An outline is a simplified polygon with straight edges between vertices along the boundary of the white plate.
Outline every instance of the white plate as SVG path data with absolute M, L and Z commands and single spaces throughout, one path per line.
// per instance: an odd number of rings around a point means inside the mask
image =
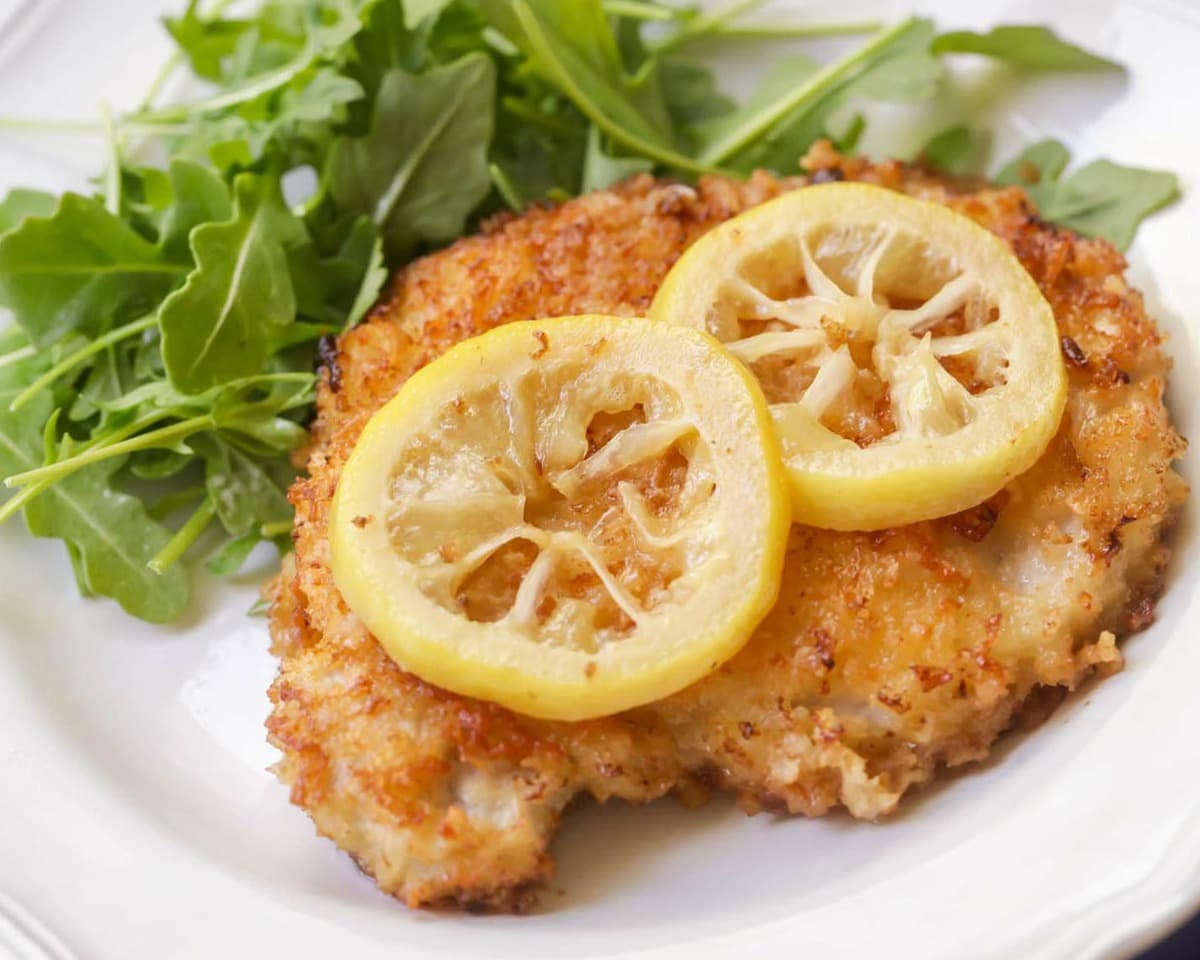
M 263 741 L 264 691 L 273 673 L 263 621 L 245 619 L 254 584 L 209 589 L 186 624 L 163 631 L 127 619 L 110 605 L 77 599 L 60 545 L 29 541 L 14 524 L 0 533 L 0 885 L 81 957 L 125 959 L 287 955 L 293 958 L 701 956 L 944 957 L 1094 958 L 1124 956 L 1166 930 L 1200 900 L 1200 722 L 1195 497 L 1177 535 L 1177 553 L 1157 624 L 1126 644 L 1127 670 L 1076 695 L 1036 734 L 1003 740 L 994 759 L 908 799 L 900 816 L 876 827 L 837 816 L 815 821 L 744 817 L 725 801 L 691 814 L 669 801 L 636 811 L 622 806 L 573 811 L 555 847 L 562 872 L 539 915 L 522 918 L 414 914 L 384 897 L 314 830 L 265 769 L 273 757 Z M 1050 20 L 1072 38 L 1132 65 L 1131 76 L 1060 77 L 1022 85 L 999 99 L 982 84 L 955 106 L 966 117 L 1014 107 L 995 123 L 1006 146 L 1048 133 L 1064 138 L 1085 158 L 1099 155 L 1181 171 L 1189 197 L 1143 230 L 1132 256 L 1132 276 L 1169 332 L 1176 366 L 1170 399 L 1181 431 L 1191 434 L 1197 422 L 1196 327 L 1186 319 L 1200 301 L 1196 227 L 1200 219 L 1200 138 L 1191 94 L 1200 87 L 1200 12 L 1178 0 L 1001 0 L 971 4 L 946 0 L 922 5 L 948 25 Z M 167 50 L 152 17 L 160 0 L 33 0 L 29 14 L 0 28 L 0 115 L 83 116 L 101 98 L 133 105 Z M 89 140 L 0 136 L 0 185 L 81 186 L 101 165 L 99 145 Z M 34 922 L 0 897 L 0 952 Z M 900 111 L 882 109 L 871 148 L 904 147 L 887 130 Z M 898 17 L 906 4 L 840 4 L 838 16 L 870 11 Z M 763 58 L 749 50 L 730 69 L 743 74 Z M 0 0 L 0 24 L 16 2 Z

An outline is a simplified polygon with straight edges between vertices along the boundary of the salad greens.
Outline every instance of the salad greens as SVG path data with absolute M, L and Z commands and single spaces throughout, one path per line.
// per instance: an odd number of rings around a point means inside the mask
M 1120 166 L 1106 160 L 1096 160 L 1062 178 L 1071 156 L 1064 145 L 1054 140 L 1045 140 L 1030 146 L 1001 170 L 996 177 L 998 183 L 1022 186 L 1037 205 L 1043 218 L 1087 236 L 1103 236 L 1122 249 L 1128 248 L 1141 220 L 1177 199 L 1179 192 L 1176 178 L 1169 173 Z
M 956 53 L 971 53 L 983 55 L 1033 68 L 1054 69 L 1093 68 L 1123 70 L 1121 65 L 1062 40 L 1045 26 L 997 26 L 985 34 L 968 31 L 955 31 L 942 34 L 933 42 L 932 50 L 935 54 Z
M 824 136 L 851 150 L 865 125 L 853 106 L 866 100 L 928 101 L 944 83 L 944 55 L 980 55 L 1024 71 L 1118 68 L 1039 26 L 1001 26 L 985 34 L 937 31 L 932 21 L 914 17 L 892 25 L 748 22 L 755 0 L 708 11 L 654 0 L 262 0 L 256 4 L 192 3 L 163 22 L 177 48 L 138 108 L 94 123 L 109 159 L 94 196 L 13 188 L 0 203 L 0 302 L 14 319 L 0 334 L 0 471 L 12 493 L 0 507 L 0 522 L 22 511 L 31 534 L 64 540 L 82 594 L 112 597 L 134 616 L 161 623 L 181 617 L 190 597 L 186 558 L 203 547 L 213 574 L 233 574 L 262 540 L 288 548 L 291 512 L 285 493 L 312 409 L 318 362 L 329 354 L 328 339 L 362 319 L 382 290 L 390 268 L 463 234 L 492 213 L 599 189 L 640 171 L 690 178 L 709 173 L 739 176 L 759 166 L 789 174 L 812 142 Z M 1097 161 L 1064 178 L 1066 150 L 1051 141 L 1033 147 L 1000 172 L 1000 181 L 1025 185 L 1046 218 L 1126 247 L 1141 219 L 1178 195 L 1174 176 Z M 702 55 L 719 43 L 835 35 L 868 35 L 844 57 L 822 64 L 799 52 L 778 60 L 741 106 L 722 94 Z M 978 174 L 984 134 L 958 125 L 932 139 L 923 162 L 956 174 Z M 160 104 L 166 79 L 185 67 L 203 96 Z M 56 125 L 0 119 L 0 129 Z

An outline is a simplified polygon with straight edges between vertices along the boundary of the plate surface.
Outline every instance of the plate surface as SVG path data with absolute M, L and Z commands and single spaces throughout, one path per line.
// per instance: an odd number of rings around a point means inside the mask
M 1197 498 L 1193 498 L 1178 530 L 1169 584 L 1155 625 L 1126 643 L 1127 670 L 1075 695 L 1034 735 L 1004 739 L 994 758 L 909 798 L 896 818 L 873 826 L 837 816 L 811 821 L 745 817 L 723 799 L 689 814 L 670 801 L 637 810 L 619 806 L 574 810 L 555 846 L 561 873 L 538 915 L 521 918 L 413 914 L 384 897 L 295 810 L 266 768 L 273 760 L 261 731 L 272 670 L 264 621 L 245 618 L 256 583 L 206 587 L 187 623 L 167 631 L 131 621 L 112 606 L 78 599 L 60 544 L 30 541 L 15 524 L 0 531 L 0 886 L 81 957 L 126 960 L 228 956 L 352 957 L 687 957 L 810 953 L 825 957 L 946 957 L 1096 958 L 1125 956 L 1166 930 L 1200 901 L 1200 696 Z M 1198 416 L 1197 337 L 1200 139 L 1189 92 L 1200 88 L 1200 7 L 1180 0 L 993 0 L 968 4 L 945 0 L 920 4 L 947 26 L 1050 21 L 1069 37 L 1131 65 L 1130 73 L 999 81 L 996 71 L 979 71 L 943 106 L 996 129 L 999 155 L 1044 134 L 1062 137 L 1083 160 L 1097 155 L 1181 172 L 1187 199 L 1145 227 L 1131 256 L 1131 276 L 1170 335 L 1176 367 L 1169 398 L 1181 433 L 1194 434 Z M 98 99 L 133 106 L 168 50 L 155 19 L 164 1 L 0 0 L 0 116 L 87 117 Z M 0 135 L 0 189 L 16 183 L 80 189 L 102 164 L 100 144 L 82 137 Z M 879 108 L 865 148 L 901 154 L 937 128 L 933 118 L 915 131 L 900 108 Z M 0 954 L 32 921 L 0 897 Z M 841 3 L 837 16 L 901 16 L 908 3 Z M 726 65 L 735 84 L 758 68 L 764 52 L 748 46 Z M 806 12 L 800 3 L 775 3 L 764 15 Z

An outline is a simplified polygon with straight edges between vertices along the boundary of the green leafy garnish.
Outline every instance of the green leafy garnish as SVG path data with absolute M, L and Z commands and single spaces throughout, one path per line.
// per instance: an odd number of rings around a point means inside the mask
M 122 464 L 116 459 L 80 471 L 29 499 L 24 508 L 28 527 L 35 536 L 59 538 L 67 544 L 81 592 L 115 597 L 129 614 L 154 622 L 168 622 L 183 614 L 189 595 L 189 579 L 181 568 L 161 576 L 148 569 L 147 564 L 171 537 L 167 529 L 150 517 L 142 501 L 114 487 L 113 474 Z M 9 475 L 42 466 L 46 450 L 46 427 L 50 420 L 53 405 L 46 394 L 14 413 L 8 406 L 19 385 L 45 366 L 42 358 L 35 357 L 0 369 L 0 470 Z M 3 340 L 6 349 L 20 341 L 10 335 Z
M 426 19 L 436 17 L 443 9 L 449 5 L 450 0 L 408 0 L 404 11 L 406 24 L 410 29 L 414 28 Z
M 189 579 L 185 570 L 177 566 L 157 571 L 148 566 L 171 538 L 164 527 L 150 518 L 142 501 L 114 485 L 114 475 L 121 466 L 121 461 L 109 460 L 75 472 L 54 484 L 25 507 L 26 522 L 32 535 L 62 539 L 70 546 L 78 577 L 88 593 L 115 598 L 128 613 L 154 623 L 168 623 L 184 613 L 189 597 Z
M 1043 69 L 1123 69 L 1120 64 L 1085 50 L 1058 37 L 1053 31 L 1043 26 L 1006 25 L 996 27 L 985 34 L 969 31 L 957 31 L 945 33 L 933 40 L 932 52 L 939 55 L 949 53 L 966 53 L 977 54 L 1027 67 Z
M 32 534 L 64 540 L 81 594 L 111 597 L 132 614 L 158 623 L 181 617 L 189 597 L 188 559 L 199 558 L 217 576 L 237 573 L 260 542 L 287 550 L 292 513 L 286 498 L 321 376 L 338 389 L 336 364 L 321 372 L 329 340 L 366 317 L 396 267 L 469 231 L 490 215 L 603 188 L 642 172 L 690 180 L 709 173 L 740 177 L 757 168 L 794 175 L 805 152 L 823 137 L 849 152 L 863 133 L 865 101 L 930 102 L 947 81 L 943 54 L 976 54 L 1043 71 L 1116 66 L 1036 25 L 939 34 L 927 18 L 890 24 L 746 22 L 761 0 L 736 0 L 712 11 L 658 0 L 260 0 L 258 4 L 191 3 L 163 23 L 178 48 L 136 109 L 100 118 L 105 173 L 94 196 L 13 188 L 0 202 L 0 301 L 15 321 L 0 333 L 0 472 L 12 493 L 0 506 L 0 522 L 22 512 Z M 1126 247 L 1141 219 L 1178 195 L 1174 176 L 1096 161 L 1065 177 L 1068 156 L 1060 144 L 1035 144 L 999 176 L 1024 186 L 1047 219 Z M 789 40 L 833 34 L 866 34 L 856 48 L 825 64 L 794 48 L 768 64 L 753 95 L 740 106 L 721 92 L 704 54 L 745 38 Z M 987 133 L 955 125 L 931 139 L 919 156 L 927 166 L 957 175 L 979 172 Z M 187 101 L 156 103 L 168 75 L 182 67 L 205 84 L 203 96 Z M 78 129 L 81 124 L 31 121 L 31 129 Z M 147 166 L 146 155 L 172 159 Z
M 286 251 L 306 239 L 303 226 L 282 203 L 276 181 L 242 173 L 235 181 L 236 213 L 230 221 L 205 223 L 191 231 L 191 245 L 196 266 L 183 287 L 169 295 L 159 310 L 163 363 L 170 382 L 181 392 L 195 394 L 231 380 L 259 373 L 271 349 L 273 337 L 295 319 L 295 302 Z
M 1180 193 L 1177 177 L 1172 173 L 1118 165 L 1106 160 L 1093 161 L 1066 177 L 1062 176 L 1070 160 L 1069 151 L 1058 141 L 1046 140 L 1033 145 L 1003 168 L 996 177 L 998 183 L 1022 186 L 1037 205 L 1043 218 L 1090 237 L 1105 237 L 1121 250 L 1127 250 L 1142 220 L 1177 199 Z
M 919 152 L 918 157 L 927 167 L 953 175 L 962 176 L 979 173 L 985 145 L 983 137 L 976 131 L 964 124 L 958 124 L 947 128 L 931 138 Z
M 20 224 L 25 218 L 33 216 L 48 217 L 52 215 L 58 202 L 55 196 L 46 192 L 22 188 L 14 188 L 0 202 L 0 234 L 7 232 Z
M 381 231 L 389 254 L 401 257 L 422 242 L 445 242 L 462 233 L 467 218 L 490 190 L 486 150 L 492 134 L 495 70 L 491 60 L 481 54 L 471 54 L 419 76 L 399 70 L 388 71 L 380 85 L 368 135 L 339 141 L 333 146 L 327 168 L 329 195 L 337 214 L 367 214 Z
M 881 33 L 857 51 L 826 67 L 814 69 L 803 60 L 786 61 L 775 68 L 744 108 L 718 120 L 707 132 L 707 142 L 698 154 L 705 164 L 731 163 L 732 168 L 747 171 L 757 166 L 786 170 L 788 157 L 793 164 L 814 141 L 827 134 L 827 122 L 834 109 L 853 99 L 922 100 L 934 95 L 942 69 L 929 50 L 934 28 L 930 21 L 913 18 Z
M 159 248 L 137 233 L 129 224 L 110 213 L 99 199 L 66 193 L 50 217 L 26 217 L 17 228 L 0 236 L 0 305 L 10 307 L 17 322 L 36 345 L 45 346 L 72 332 L 90 335 L 102 333 L 122 313 L 141 312 L 155 304 L 187 270 L 185 264 L 168 262 Z
M 676 150 L 669 115 L 659 83 L 657 60 L 647 60 L 633 76 L 627 72 L 616 38 L 610 29 L 600 0 L 479 0 L 493 27 L 503 34 L 525 55 L 530 69 L 566 96 L 590 121 L 615 142 L 654 161 L 682 171 L 701 173 L 710 169 L 706 165 Z
M 635 174 L 653 170 L 653 163 L 645 158 L 613 156 L 606 151 L 602 143 L 602 137 L 597 127 L 592 127 L 589 133 L 588 143 L 582 173 L 582 192 L 587 192 L 604 189 Z

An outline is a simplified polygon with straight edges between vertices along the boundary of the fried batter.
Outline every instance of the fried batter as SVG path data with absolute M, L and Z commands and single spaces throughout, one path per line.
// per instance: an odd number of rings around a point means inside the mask
M 413 264 L 397 276 L 389 299 L 329 352 L 312 439 L 308 478 L 294 485 L 296 551 L 276 584 L 271 629 L 281 668 L 271 691 L 270 740 L 283 752 L 277 771 L 297 804 L 385 890 L 410 904 L 520 909 L 553 870 L 547 850 L 565 807 L 579 794 L 641 802 L 711 784 L 736 792 L 743 807 L 819 815 L 839 804 L 861 819 L 888 815 L 908 788 L 929 781 L 938 768 L 980 759 L 1033 693 L 1043 687 L 1073 688 L 1087 675 L 1121 668 L 1116 638 L 1149 624 L 1169 553 L 1162 540 L 1187 490 L 1170 465 L 1183 451 L 1162 401 L 1168 367 L 1154 322 L 1124 278 L 1121 254 L 1104 241 L 1085 240 L 1040 222 L 1022 191 L 943 181 L 917 169 L 838 157 L 824 146 L 807 158 L 814 179 L 861 179 L 949 205 L 1005 238 L 1055 309 L 1070 378 L 1070 396 L 1059 434 L 1038 463 L 988 502 L 957 516 L 867 535 L 794 527 L 778 604 L 739 655 L 700 682 L 670 698 L 620 715 L 579 723 L 540 722 L 434 688 L 397 667 L 347 608 L 331 580 L 326 533 L 328 510 L 340 470 L 366 420 L 418 369 L 457 342 L 507 321 L 574 313 L 642 314 L 673 261 L 706 229 L 786 190 L 804 187 L 807 178 L 704 179 L 694 188 L 638 176 L 615 189 L 489 223 L 484 232 Z

